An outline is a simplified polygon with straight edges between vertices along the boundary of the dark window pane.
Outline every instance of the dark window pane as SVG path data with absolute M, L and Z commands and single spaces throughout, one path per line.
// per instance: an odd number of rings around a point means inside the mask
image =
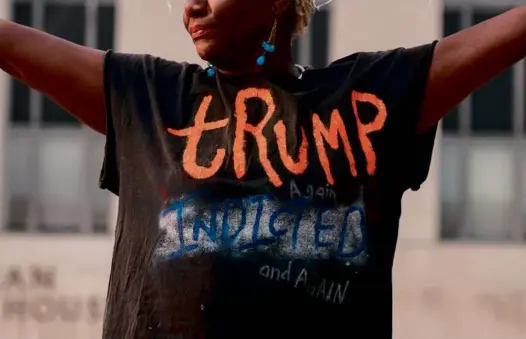
M 107 5 L 101 5 L 98 9 L 98 23 L 97 44 L 97 48 L 103 50 L 108 50 L 114 48 L 114 39 L 115 17 L 115 7 Z
M 443 118 L 442 123 L 442 127 L 444 132 L 447 133 L 454 133 L 458 132 L 459 128 L 459 108 L 458 106 L 453 109 Z
M 486 85 L 472 94 L 472 116 L 471 127 L 474 134 L 507 134 L 512 132 L 513 88 L 513 70 L 509 69 Z M 503 12 L 503 10 L 498 11 L 487 9 L 475 9 L 473 16 L 473 23 L 476 24 L 491 18 Z
M 43 105 L 42 116 L 42 125 L 45 127 L 63 126 L 68 125 L 66 126 L 76 125 L 80 126 L 80 122 L 70 114 L 47 97 L 43 97 L 42 100 Z
M 109 230 L 106 223 L 94 223 L 93 228 L 93 233 L 98 234 L 108 234 Z
M 9 219 L 7 227 L 9 231 L 18 232 L 22 232 L 26 231 L 27 227 L 26 219 L 29 213 L 29 200 L 27 196 L 20 195 L 16 196 L 11 196 L 9 200 Z
M 30 91 L 29 87 L 23 84 L 19 81 L 11 77 L 11 82 L 10 115 L 10 119 L 12 123 L 19 124 L 26 124 L 29 122 L 30 112 Z
M 299 38 L 295 38 L 292 43 L 292 59 L 295 64 L 300 64 L 300 38 L 298 37 Z
M 444 37 L 448 36 L 457 32 L 461 29 L 461 14 L 459 10 L 455 9 L 445 9 L 443 15 L 443 35 Z
M 510 69 L 483 87 L 472 94 L 472 118 L 471 127 L 474 133 L 511 133 L 512 127 L 512 104 L 513 100 L 512 75 L 513 71 Z
M 81 5 L 49 4 L 45 5 L 45 20 L 44 27 L 47 32 L 73 42 L 79 44 L 84 44 L 85 40 L 85 7 Z
M 85 7 L 82 5 L 48 4 L 45 7 L 45 20 L 44 27 L 47 32 L 78 44 L 84 44 L 85 34 Z M 77 120 L 71 116 L 64 110 L 47 98 L 42 99 L 43 106 L 42 117 L 44 126 L 57 125 L 63 125 L 80 124 Z
M 443 37 L 453 34 L 461 30 L 461 15 L 459 10 L 453 9 L 445 9 L 443 16 Z M 445 133 L 453 133 L 458 131 L 459 127 L 459 109 L 460 108 L 456 107 L 444 117 L 442 126 Z
M 43 224 L 39 224 L 37 227 L 38 232 L 41 233 L 59 234 L 68 233 L 80 233 L 80 227 L 77 225 L 55 225 Z
M 15 123 L 20 124 L 28 123 L 30 114 L 30 88 L 15 79 L 11 78 L 10 116 L 10 120 Z M 32 22 L 32 3 L 13 3 L 13 20 L 21 25 L 31 26 Z
M 315 13 L 312 19 L 311 27 L 310 31 L 311 41 L 311 65 L 314 67 L 319 68 L 327 66 L 328 61 L 329 35 L 330 13 L 328 10 L 323 10 Z
M 20 24 L 27 26 L 31 26 L 32 24 L 32 3 L 23 3 L 15 2 L 13 5 L 13 21 Z

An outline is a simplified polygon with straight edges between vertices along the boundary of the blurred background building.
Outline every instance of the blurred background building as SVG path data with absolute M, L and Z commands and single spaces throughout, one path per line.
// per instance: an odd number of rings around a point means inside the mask
M 419 192 L 406 194 L 395 266 L 395 338 L 413 339 L 518 339 L 526 336 L 526 107 L 525 98 L 526 69 L 522 61 L 468 98 L 445 119 L 437 141 L 429 179 Z M 0 107 L 4 112 L 0 119 L 0 339 L 99 339 L 112 251 L 117 200 L 97 187 L 103 153 L 104 138 L 82 126 L 49 100 L 5 75 L 0 75 Z M 337 0 L 315 15 L 309 30 L 294 45 L 294 55 L 298 62 L 321 67 L 333 60 L 356 51 L 382 49 L 423 44 L 470 26 L 504 11 L 515 5 L 526 4 L 526 0 Z M 75 42 L 103 49 L 153 54 L 176 60 L 199 61 L 181 23 L 182 0 L 0 0 L 0 17 L 38 28 Z

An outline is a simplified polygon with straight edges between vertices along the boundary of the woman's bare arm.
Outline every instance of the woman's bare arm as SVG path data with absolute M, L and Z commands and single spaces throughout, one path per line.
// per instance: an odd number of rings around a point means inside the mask
M 81 46 L 53 36 L 38 30 L 20 25 L 9 21 L 0 20 L 0 67 L 9 74 L 49 97 L 84 123 L 99 132 L 105 133 L 105 104 L 103 84 L 103 72 L 104 52 Z
M 452 35 L 438 42 L 435 50 L 427 84 L 418 131 L 423 132 L 435 124 L 446 114 L 472 92 L 526 56 L 526 6 L 520 6 L 496 17 Z

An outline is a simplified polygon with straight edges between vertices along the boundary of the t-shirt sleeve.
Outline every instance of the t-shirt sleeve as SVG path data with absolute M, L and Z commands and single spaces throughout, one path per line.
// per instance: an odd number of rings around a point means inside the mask
M 182 64 L 149 55 L 116 53 L 108 50 L 104 62 L 104 85 L 106 108 L 106 139 L 104 160 L 100 175 L 99 184 L 100 188 L 109 190 L 118 196 L 122 174 L 120 169 L 123 165 L 123 159 L 129 158 L 129 149 L 126 145 L 135 143 L 142 133 L 150 128 L 154 121 L 162 121 L 163 117 L 154 117 L 160 113 L 156 109 L 168 96 L 163 89 L 176 87 L 180 79 Z
M 100 175 L 99 184 L 101 189 L 107 189 L 118 196 L 119 192 L 119 170 L 118 165 L 116 129 L 114 124 L 121 125 L 120 116 L 122 108 L 126 99 L 127 93 L 133 86 L 134 73 L 140 68 L 140 56 L 136 55 L 120 54 L 109 51 L 105 54 L 104 65 L 104 89 L 106 113 L 106 142 L 105 146 L 103 164 Z
M 404 190 L 409 189 L 418 190 L 427 177 L 429 172 L 437 126 L 433 126 L 424 133 L 418 134 L 416 132 L 421 113 L 421 109 L 425 93 L 426 84 L 436 43 L 437 42 L 410 48 L 400 48 L 388 51 L 365 53 L 358 53 L 334 62 L 331 66 L 339 74 L 344 74 L 343 69 L 347 67 L 346 78 L 341 80 L 351 89 L 372 94 L 379 98 L 385 105 L 387 112 L 382 131 L 371 136 L 373 144 L 382 155 L 381 163 L 377 164 L 378 171 L 389 171 L 389 178 L 395 178 L 397 186 Z M 368 117 L 361 117 L 363 121 Z

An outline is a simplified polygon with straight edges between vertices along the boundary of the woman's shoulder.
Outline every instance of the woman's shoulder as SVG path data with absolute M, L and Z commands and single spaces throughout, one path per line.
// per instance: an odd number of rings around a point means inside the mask
M 419 70 L 427 72 L 429 67 L 429 62 L 433 53 L 435 42 L 432 43 L 408 48 L 402 47 L 376 51 L 368 51 L 356 52 L 338 59 L 332 62 L 325 67 L 308 70 L 304 73 L 305 78 L 309 78 L 318 83 L 325 84 L 333 89 L 339 85 L 346 85 L 355 84 L 360 80 L 366 80 L 360 83 L 371 83 L 376 87 L 381 84 L 386 84 L 394 81 L 399 82 L 403 79 L 408 79 Z
M 165 57 L 157 56 L 151 54 L 135 53 L 129 53 L 115 52 L 111 50 L 106 53 L 105 64 L 105 68 L 121 69 L 127 72 L 131 72 L 134 71 L 143 73 L 149 77 L 156 76 L 172 76 L 178 73 L 192 74 L 193 73 L 202 72 L 203 68 L 196 63 L 172 60 Z

